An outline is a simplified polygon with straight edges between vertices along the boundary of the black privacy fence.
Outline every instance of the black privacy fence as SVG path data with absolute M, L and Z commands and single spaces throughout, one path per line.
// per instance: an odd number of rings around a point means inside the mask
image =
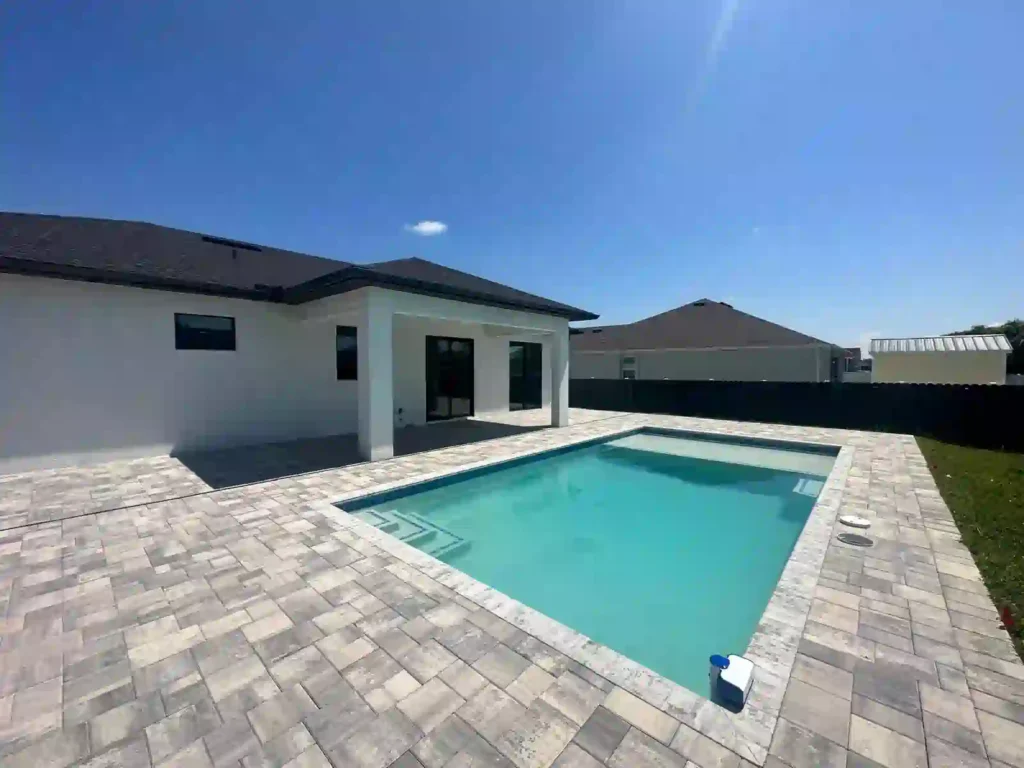
M 842 384 L 799 382 L 760 382 L 570 379 L 570 406 L 581 408 L 651 413 L 913 434 L 970 446 L 1024 452 L 1024 386 L 905 384 Z

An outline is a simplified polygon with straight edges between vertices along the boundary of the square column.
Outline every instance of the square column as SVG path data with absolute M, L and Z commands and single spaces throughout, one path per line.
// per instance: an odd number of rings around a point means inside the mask
M 360 454 L 364 459 L 372 461 L 390 458 L 394 455 L 393 354 L 393 310 L 387 296 L 373 289 L 367 289 L 360 315 L 357 333 L 358 379 L 358 438 Z
M 550 359 L 551 365 L 551 425 L 555 427 L 569 426 L 569 341 L 568 326 L 566 329 L 555 332 L 552 339 Z

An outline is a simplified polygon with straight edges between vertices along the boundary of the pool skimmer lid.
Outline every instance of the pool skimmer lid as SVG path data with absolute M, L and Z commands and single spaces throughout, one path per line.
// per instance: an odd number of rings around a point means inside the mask
M 857 534 L 848 532 L 844 532 L 839 534 L 837 538 L 842 542 L 851 546 L 866 547 L 872 547 L 874 542 L 870 538 Z
M 862 547 L 872 547 L 874 542 L 870 538 L 856 533 L 844 531 L 838 534 L 837 538 L 843 543 L 848 545 Z M 868 519 L 854 515 L 843 515 L 839 517 L 839 521 L 842 525 L 857 529 L 863 530 L 869 528 L 872 522 Z

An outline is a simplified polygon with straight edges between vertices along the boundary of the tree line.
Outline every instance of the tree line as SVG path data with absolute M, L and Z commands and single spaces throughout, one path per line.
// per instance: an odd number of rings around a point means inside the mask
M 967 330 L 954 332 L 949 335 L 964 335 L 993 334 L 1000 333 L 1006 336 L 1010 343 L 1013 350 L 1007 361 L 1007 372 L 1011 374 L 1024 374 L 1024 321 L 1018 318 L 997 326 L 976 325 Z

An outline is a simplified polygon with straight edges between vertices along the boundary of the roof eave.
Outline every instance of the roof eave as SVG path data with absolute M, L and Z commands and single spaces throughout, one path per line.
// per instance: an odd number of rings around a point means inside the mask
M 511 301 L 485 294 L 421 280 L 390 275 L 358 266 L 351 266 L 285 290 L 285 303 L 296 305 L 345 293 L 365 287 L 378 287 L 440 298 L 452 299 L 475 304 L 505 308 L 565 318 L 572 321 L 597 319 L 598 315 L 572 307 L 561 308 L 541 305 L 526 301 Z
M 281 288 L 270 286 L 251 289 L 245 289 L 217 284 L 117 271 L 39 261 L 6 256 L 0 256 L 0 273 L 18 274 L 26 276 L 71 280 L 167 291 L 198 294 L 267 302 L 280 302 Z
M 0 272 L 25 275 L 217 296 L 257 301 L 297 305 L 367 287 L 381 287 L 419 294 L 566 318 L 570 320 L 594 320 L 598 315 L 570 307 L 564 310 L 523 302 L 514 302 L 438 284 L 386 275 L 355 266 L 350 266 L 292 287 L 269 286 L 250 289 L 117 271 L 0 256 Z

